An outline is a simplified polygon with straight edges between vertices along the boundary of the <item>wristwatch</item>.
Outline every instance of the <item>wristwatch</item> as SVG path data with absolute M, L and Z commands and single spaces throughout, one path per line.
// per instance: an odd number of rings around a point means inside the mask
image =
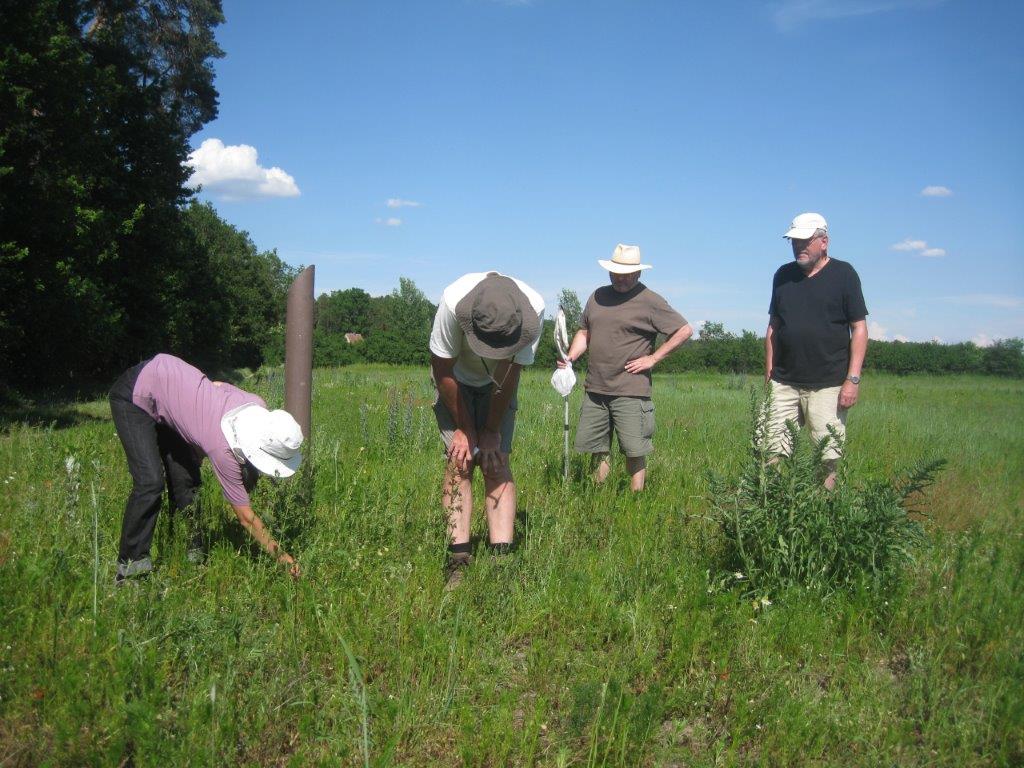
M 852 383 L 856 385 L 859 385 L 861 378 L 860 376 L 852 375 L 847 377 L 848 380 Z

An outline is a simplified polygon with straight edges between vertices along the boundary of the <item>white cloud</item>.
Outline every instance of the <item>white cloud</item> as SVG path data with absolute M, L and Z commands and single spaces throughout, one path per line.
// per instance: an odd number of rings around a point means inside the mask
M 399 198 L 391 198 L 387 200 L 386 204 L 388 208 L 416 207 L 420 207 L 422 204 L 416 201 L 406 200 Z
M 944 0 L 783 0 L 774 6 L 774 19 L 777 27 L 781 30 L 789 30 L 812 21 L 831 20 L 864 16 L 894 11 L 935 6 Z
M 941 257 L 946 255 L 945 249 L 933 247 L 929 248 L 927 242 L 923 240 L 915 240 L 908 237 L 899 243 L 894 244 L 889 247 L 893 250 L 907 252 L 916 252 L 925 257 Z
M 930 185 L 921 190 L 920 195 L 928 197 L 948 197 L 953 195 L 953 191 L 947 187 L 943 186 L 932 186 Z
M 944 343 L 944 342 L 943 338 L 936 335 L 932 337 L 930 341 L 933 343 L 940 344 Z
M 398 227 L 402 225 L 402 219 L 395 217 L 389 217 L 387 218 L 378 218 L 374 221 L 378 224 L 389 227 Z
M 970 339 L 973 343 L 979 347 L 988 347 L 993 345 L 994 340 L 985 333 L 984 332 L 980 332 Z
M 869 338 L 880 341 L 885 341 L 889 339 L 887 337 L 888 329 L 876 321 L 869 321 L 868 328 Z
M 900 342 L 909 342 L 910 338 L 902 334 L 897 334 L 894 336 L 894 340 Z
M 907 238 L 903 241 L 891 246 L 891 250 L 904 251 L 921 251 L 927 247 L 927 243 L 922 240 L 914 240 Z
M 218 138 L 205 139 L 200 147 L 190 154 L 187 163 L 194 170 L 187 184 L 194 188 L 202 185 L 204 190 L 224 200 L 236 200 L 269 197 L 294 197 L 300 195 L 300 191 L 293 177 L 278 167 L 265 168 L 258 164 L 257 149 L 248 145 L 226 145 Z
M 1024 298 L 1017 296 L 994 294 L 966 294 L 964 295 L 944 297 L 946 301 L 958 304 L 1006 309 L 1016 309 L 1024 307 Z

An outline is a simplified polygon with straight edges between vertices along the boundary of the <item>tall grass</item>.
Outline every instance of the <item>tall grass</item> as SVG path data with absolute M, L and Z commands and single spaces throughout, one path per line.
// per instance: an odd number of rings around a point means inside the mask
M 1020 599 L 1024 569 L 1024 434 L 1024 383 L 977 378 L 871 378 L 850 418 L 846 468 L 851 484 L 889 481 L 893 470 L 943 452 L 950 462 L 923 501 L 930 546 L 919 551 L 903 587 L 878 596 L 863 590 L 837 590 L 828 602 L 800 590 L 762 611 L 735 590 L 708 592 L 707 572 L 722 562 L 728 543 L 710 516 L 708 472 L 737 478 L 749 461 L 747 396 L 722 375 L 656 375 L 659 428 L 645 493 L 634 498 L 618 456 L 606 487 L 591 486 L 584 461 L 575 456 L 568 484 L 561 476 L 561 400 L 540 370 L 525 375 L 512 465 L 519 485 L 518 552 L 502 561 L 481 552 L 457 591 L 444 591 L 445 524 L 441 508 L 442 455 L 430 408 L 433 393 L 426 370 L 356 367 L 316 372 L 310 485 L 261 486 L 255 503 L 303 566 L 303 578 L 295 583 L 244 538 L 209 474 L 202 490 L 203 525 L 212 549 L 205 567 L 188 564 L 186 526 L 157 525 L 154 575 L 130 589 L 112 588 L 119 525 L 130 481 L 105 403 L 52 404 L 55 423 L 26 423 L 6 412 L 0 443 L 0 765 L 605 765 L 834 765 L 1001 766 L 1024 762 L 1024 611 Z M 271 404 L 282 402 L 280 376 L 255 386 Z M 486 534 L 478 503 L 473 535 Z

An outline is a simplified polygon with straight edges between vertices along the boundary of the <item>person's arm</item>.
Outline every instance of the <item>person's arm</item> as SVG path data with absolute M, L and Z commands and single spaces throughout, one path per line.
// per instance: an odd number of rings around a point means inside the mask
M 501 389 L 495 387 L 492 392 L 487 419 L 479 436 L 480 464 L 485 474 L 493 475 L 506 465 L 506 457 L 501 451 L 501 425 L 510 404 L 518 389 L 522 365 L 511 361 L 503 361 L 496 366 L 493 376 L 495 380 L 502 383 Z
M 459 392 L 458 383 L 454 376 L 455 358 L 444 358 L 431 354 L 431 365 L 433 378 L 441 400 L 455 420 L 456 428 L 448 454 L 449 458 L 456 467 L 466 472 L 472 464 L 474 450 L 477 444 L 477 437 L 472 421 Z
M 290 575 L 297 578 L 300 572 L 298 563 L 288 554 L 272 536 L 259 517 L 249 505 L 239 505 L 231 504 L 236 516 L 243 527 L 260 545 L 267 553 L 276 558 L 278 562 L 288 567 Z
M 778 325 L 778 321 L 775 316 L 771 316 L 766 330 L 765 343 L 765 380 L 766 384 L 770 380 L 774 363 L 774 333 Z
M 625 370 L 633 374 L 638 374 L 651 369 L 691 337 L 693 328 L 687 323 L 677 330 L 653 353 L 628 361 L 625 365 Z
M 570 363 L 574 363 L 586 352 L 589 342 L 589 331 L 585 329 L 579 329 L 576 333 L 567 352 Z M 566 367 L 566 363 L 560 357 L 556 362 L 557 367 L 562 368 Z
M 857 403 L 859 391 L 859 384 L 854 384 L 848 377 L 860 377 L 868 343 L 868 332 L 866 320 L 863 319 L 850 323 L 851 332 L 850 355 L 847 377 L 842 386 L 839 397 L 839 406 L 845 408 L 851 408 Z

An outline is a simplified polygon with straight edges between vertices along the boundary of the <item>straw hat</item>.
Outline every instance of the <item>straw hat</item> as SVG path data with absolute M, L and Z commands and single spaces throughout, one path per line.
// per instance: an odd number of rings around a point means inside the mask
M 619 274 L 627 274 L 652 268 L 652 265 L 640 264 L 640 246 L 618 244 L 615 249 L 611 260 L 598 260 L 599 265 L 607 271 Z

